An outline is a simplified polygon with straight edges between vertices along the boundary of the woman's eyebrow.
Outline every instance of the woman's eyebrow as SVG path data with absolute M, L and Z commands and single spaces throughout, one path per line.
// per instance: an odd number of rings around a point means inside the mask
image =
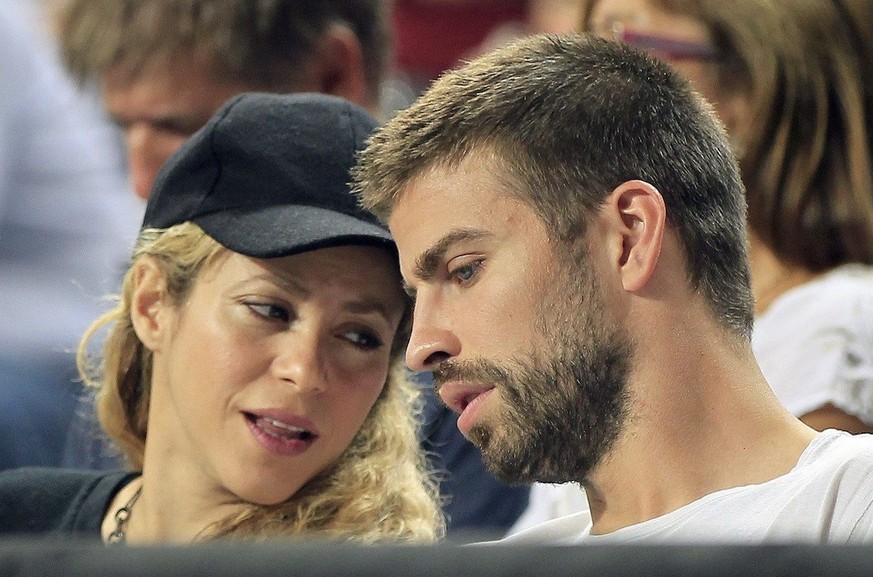
M 389 302 L 376 296 L 362 295 L 357 298 L 350 299 L 343 303 L 342 310 L 357 314 L 367 314 L 376 313 L 389 320 L 394 316 Z M 312 295 L 312 291 L 306 288 L 294 278 L 271 272 L 265 272 L 254 277 L 275 284 L 281 288 L 301 298 L 307 299 Z

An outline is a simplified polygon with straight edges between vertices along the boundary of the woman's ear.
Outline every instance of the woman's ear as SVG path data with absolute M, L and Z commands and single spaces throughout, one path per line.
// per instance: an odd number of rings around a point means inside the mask
M 130 309 L 131 321 L 136 334 L 145 347 L 154 352 L 159 348 L 164 334 L 169 329 L 171 304 L 166 293 L 166 275 L 155 259 L 148 257 L 142 257 L 133 266 L 133 285 Z
M 623 182 L 607 198 L 606 207 L 612 216 L 609 220 L 620 246 L 616 253 L 615 265 L 618 269 L 624 289 L 633 292 L 641 290 L 648 282 L 654 273 L 660 254 L 666 226 L 666 210 L 663 198 L 659 191 L 651 184 L 638 180 Z

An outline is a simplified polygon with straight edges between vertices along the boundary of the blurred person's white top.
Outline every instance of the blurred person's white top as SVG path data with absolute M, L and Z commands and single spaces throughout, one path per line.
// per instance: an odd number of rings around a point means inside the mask
M 764 374 L 779 399 L 793 415 L 802 416 L 826 405 L 831 404 L 873 426 L 873 267 L 855 264 L 841 266 L 811 281 L 798 286 L 780 295 L 765 312 L 756 318 L 752 342 L 754 352 Z

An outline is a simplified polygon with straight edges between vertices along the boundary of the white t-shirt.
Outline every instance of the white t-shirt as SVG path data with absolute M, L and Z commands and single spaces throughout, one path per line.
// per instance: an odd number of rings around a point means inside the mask
M 784 293 L 755 321 L 752 346 L 762 371 L 776 395 L 793 415 L 802 416 L 829 403 L 867 423 L 873 424 L 873 267 L 858 265 L 846 265 Z
M 842 431 L 828 430 L 818 434 L 802 454 L 796 466 L 786 474 L 764 483 L 733 488 L 715 492 L 662 516 L 603 535 L 591 535 L 591 517 L 587 510 L 547 522 L 503 539 L 500 543 L 588 544 L 643 542 L 685 544 L 750 544 L 786 542 L 797 543 L 850 543 L 873 542 L 873 435 L 851 435 Z

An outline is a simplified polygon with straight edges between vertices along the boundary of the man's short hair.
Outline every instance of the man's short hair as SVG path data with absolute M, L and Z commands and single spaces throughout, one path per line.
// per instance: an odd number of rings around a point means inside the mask
M 366 206 L 385 219 L 408 183 L 431 166 L 455 166 L 475 148 L 491 148 L 510 190 L 539 214 L 560 244 L 570 247 L 583 236 L 590 216 L 619 184 L 637 178 L 658 187 L 666 203 L 668 224 L 675 229 L 684 248 L 689 284 L 703 295 L 723 325 L 748 338 L 751 332 L 753 310 L 747 254 L 746 209 L 743 185 L 723 129 L 711 109 L 669 66 L 619 43 L 581 35 L 533 36 L 485 55 L 439 79 L 414 105 L 399 113 L 375 135 L 361 157 L 355 173 L 356 188 Z
M 100 79 L 109 69 L 121 68 L 133 75 L 153 64 L 162 65 L 180 53 L 193 54 L 206 59 L 215 78 L 248 84 L 255 89 L 274 92 L 289 91 L 299 82 L 299 72 L 314 49 L 319 36 L 335 23 L 347 25 L 357 36 L 362 47 L 367 85 L 373 95 L 377 95 L 385 68 L 390 35 L 383 2 L 379 0 L 64 0 L 57 14 L 57 25 L 64 59 L 70 71 L 81 82 Z

